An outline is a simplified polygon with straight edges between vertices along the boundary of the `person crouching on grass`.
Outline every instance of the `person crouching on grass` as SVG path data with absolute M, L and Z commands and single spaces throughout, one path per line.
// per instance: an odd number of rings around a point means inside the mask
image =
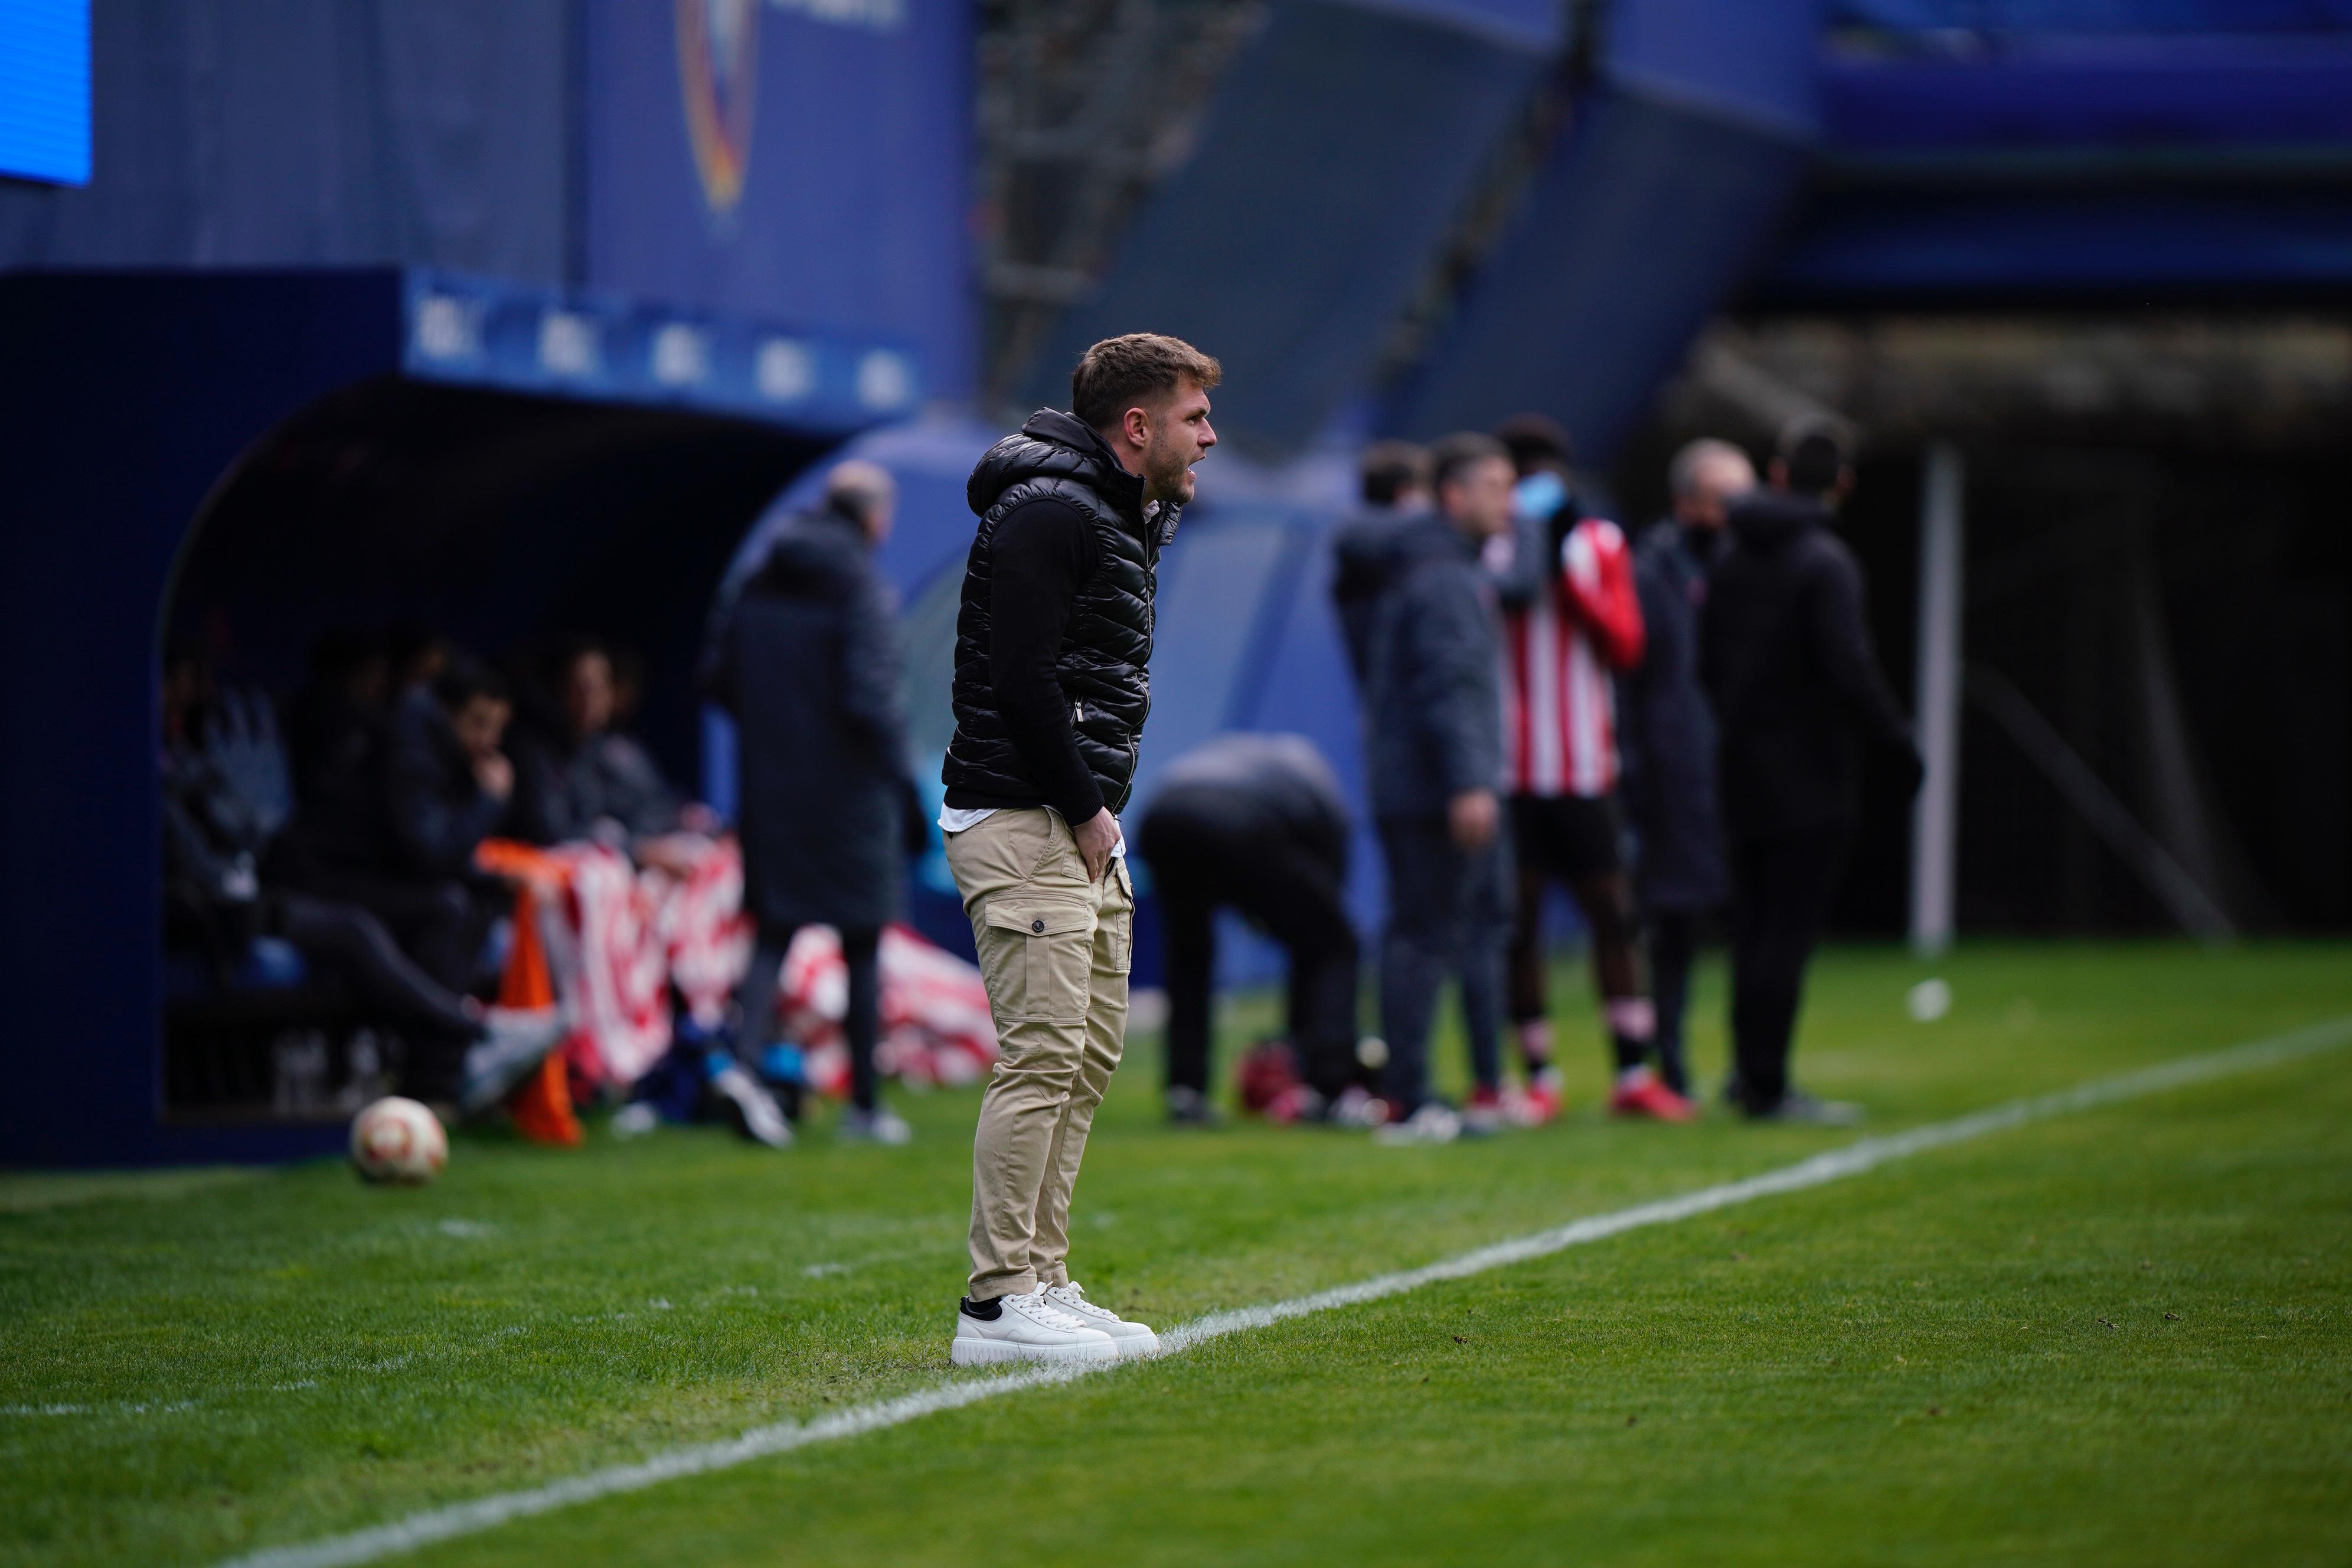
M 1042 410 L 985 454 L 968 481 L 967 499 L 980 519 L 963 581 L 951 693 L 957 728 L 943 765 L 945 854 L 971 924 L 1002 1053 L 982 1100 L 975 1139 L 970 1276 L 950 1353 L 959 1366 L 1017 1360 L 1094 1360 L 1157 1350 L 1152 1331 L 1087 1300 L 1067 1271 L 1069 1206 L 1089 1127 L 1124 1046 L 1134 902 L 1117 812 L 1129 797 L 1147 710 L 1157 564 L 1195 487 L 1192 468 L 1215 443 L 1207 393 L 1221 380 L 1219 363 L 1173 337 L 1133 333 L 1093 344 L 1075 368 L 1071 413 Z

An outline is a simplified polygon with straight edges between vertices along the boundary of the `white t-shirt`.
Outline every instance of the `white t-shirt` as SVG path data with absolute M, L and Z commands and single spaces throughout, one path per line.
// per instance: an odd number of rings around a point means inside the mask
M 943 805 L 938 819 L 938 826 L 943 834 L 950 835 L 969 829 L 994 814 L 999 808 L 959 808 Z M 1114 858 L 1123 858 L 1127 850 L 1122 829 L 1112 851 Z M 1060 814 L 1049 806 L 1045 808 L 1059 821 Z

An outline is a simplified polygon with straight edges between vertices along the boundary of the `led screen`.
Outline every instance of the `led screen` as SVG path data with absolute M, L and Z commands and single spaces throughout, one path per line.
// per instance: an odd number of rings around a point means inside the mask
M 90 175 L 89 0 L 0 0 L 0 174 L 81 185 Z

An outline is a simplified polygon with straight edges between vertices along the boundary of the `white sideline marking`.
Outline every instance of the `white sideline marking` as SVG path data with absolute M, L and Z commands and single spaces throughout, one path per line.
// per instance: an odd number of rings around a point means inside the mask
M 1826 1184 L 1909 1156 L 2034 1122 L 2297 1059 L 2352 1042 L 2352 1017 L 2343 1017 L 2250 1043 L 2190 1057 L 1894 1134 L 1873 1137 L 1758 1175 L 1580 1220 L 1428 1265 L 1279 1302 L 1211 1313 L 1160 1335 L 1161 1354 L 1174 1354 L 1211 1340 L 1338 1308 L 1360 1304 L 1541 1257 L 1643 1227 L 1670 1224 L 1736 1205 Z M 1076 1380 L 1120 1363 L 1093 1363 L 1066 1368 L 1043 1367 L 940 1385 L 814 1419 L 754 1428 L 731 1440 L 698 1445 L 535 1488 L 419 1512 L 405 1519 L 313 1542 L 268 1549 L 229 1561 L 220 1568 L 346 1568 L 499 1526 L 512 1521 L 898 1425 L 1023 1390 Z

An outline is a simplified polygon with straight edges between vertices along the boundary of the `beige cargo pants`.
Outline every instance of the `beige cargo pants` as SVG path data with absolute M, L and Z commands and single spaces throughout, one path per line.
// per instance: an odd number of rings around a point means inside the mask
M 1120 1058 L 1126 1024 L 1134 900 L 1124 860 L 1114 858 L 1100 882 L 1090 882 L 1070 828 L 1055 813 L 1036 808 L 1003 810 L 946 839 L 946 856 L 972 926 L 1001 1051 L 982 1103 L 975 1139 L 969 1295 L 978 1300 L 1066 1283 L 1069 1203 L 1092 1120 Z

